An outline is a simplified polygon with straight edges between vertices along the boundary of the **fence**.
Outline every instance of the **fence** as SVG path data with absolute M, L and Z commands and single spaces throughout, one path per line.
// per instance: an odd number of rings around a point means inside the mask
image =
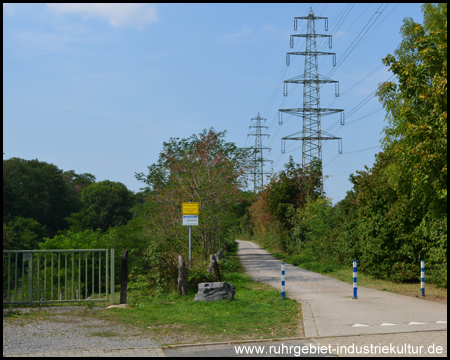
M 80 249 L 76 250 L 3 250 L 3 304 L 44 304 L 49 303 L 109 301 L 114 305 L 114 249 Z

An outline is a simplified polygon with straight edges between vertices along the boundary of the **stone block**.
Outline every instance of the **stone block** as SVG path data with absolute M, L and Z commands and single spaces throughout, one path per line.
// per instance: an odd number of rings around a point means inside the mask
M 207 302 L 221 300 L 229 300 L 234 299 L 235 292 L 235 288 L 232 284 L 225 282 L 213 282 L 211 283 L 202 283 L 198 284 L 198 292 L 195 296 L 194 301 L 198 301 Z

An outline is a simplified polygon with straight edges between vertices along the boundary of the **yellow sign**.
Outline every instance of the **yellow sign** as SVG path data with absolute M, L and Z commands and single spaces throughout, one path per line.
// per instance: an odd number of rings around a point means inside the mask
M 182 205 L 182 215 L 198 215 L 199 213 L 199 203 L 197 202 L 190 202 L 192 203 L 183 202 Z

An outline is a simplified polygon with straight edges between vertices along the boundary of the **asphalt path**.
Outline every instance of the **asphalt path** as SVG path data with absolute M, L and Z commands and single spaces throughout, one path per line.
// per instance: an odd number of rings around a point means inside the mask
M 362 287 L 358 287 L 358 299 L 352 299 L 352 285 L 306 270 L 287 264 L 285 268 L 286 278 L 286 291 L 288 296 L 297 300 L 302 304 L 303 318 L 305 337 L 330 336 L 394 333 L 441 330 L 447 330 L 447 306 L 425 300 Z M 269 284 L 275 288 L 280 289 L 281 285 L 281 262 L 254 243 L 237 239 L 239 246 L 238 254 L 246 271 L 254 280 Z M 348 279 L 352 278 L 351 272 Z

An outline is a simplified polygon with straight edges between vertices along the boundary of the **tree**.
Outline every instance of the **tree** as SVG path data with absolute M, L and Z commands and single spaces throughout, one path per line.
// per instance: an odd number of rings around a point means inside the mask
M 401 221 L 403 225 L 396 229 L 395 241 L 400 241 L 408 254 L 407 259 L 417 261 L 417 256 L 424 257 L 428 262 L 432 281 L 446 287 L 447 215 L 447 3 L 423 4 L 424 25 L 416 23 L 410 18 L 405 19 L 401 31 L 403 40 L 395 52 L 395 56 L 388 54 L 383 61 L 397 77 L 399 83 L 385 82 L 379 86 L 378 94 L 383 105 L 387 111 L 386 119 L 388 123 L 384 130 L 383 146 L 389 162 L 383 170 L 387 184 L 395 193 L 397 200 L 387 208 L 393 222 L 386 226 L 396 227 L 395 221 Z M 403 262 L 408 262 L 403 255 Z M 396 257 L 402 256 L 397 252 Z
M 69 188 L 71 188 L 74 193 L 79 197 L 81 197 L 81 191 L 86 187 L 94 183 L 96 179 L 95 176 L 89 173 L 76 174 L 74 170 L 65 171 L 62 175 L 64 181 Z
M 197 136 L 193 134 L 189 139 L 170 138 L 169 142 L 164 142 L 158 162 L 148 167 L 149 172 L 146 176 L 142 173 L 136 174 L 136 178 L 146 184 L 148 220 L 151 230 L 157 232 L 163 241 L 170 241 L 173 250 L 181 253 L 181 248 L 176 247 L 175 240 L 180 237 L 180 232 L 184 230 L 181 225 L 181 203 L 191 201 L 200 203 L 199 225 L 194 232 L 194 240 L 199 240 L 204 258 L 219 245 L 225 229 L 233 222 L 234 214 L 232 208 L 242 197 L 240 190 L 245 181 L 245 174 L 250 165 L 251 150 L 239 148 L 233 143 L 224 141 L 225 132 L 216 132 L 212 129 L 205 130 Z M 200 240 L 196 237 L 200 233 Z
M 48 236 L 53 236 L 60 230 L 67 228 L 67 222 L 63 219 L 80 208 L 75 196 L 66 185 L 62 176 L 62 171 L 55 165 L 40 161 L 37 159 L 31 160 L 27 160 L 19 158 L 13 158 L 3 161 L 3 221 L 8 222 L 19 216 L 35 220 L 46 227 Z
M 40 224 L 35 220 L 18 216 L 7 223 L 3 223 L 3 250 L 29 250 L 38 249 L 40 243 L 45 235 L 45 227 Z
M 133 204 L 134 194 L 127 189 L 125 185 L 119 182 L 114 182 L 109 180 L 105 180 L 100 182 L 94 183 L 84 188 L 81 192 L 81 201 L 83 205 L 83 210 L 72 215 L 68 220 L 72 225 L 72 230 L 83 230 L 90 227 L 94 229 L 99 228 L 104 231 L 111 227 L 124 225 L 132 218 L 131 209 Z
M 447 213 L 447 14 L 447 3 L 424 4 L 422 8 L 424 15 L 424 25 L 417 24 L 410 18 L 406 18 L 401 29 L 403 40 L 395 52 L 395 56 L 388 54 L 383 61 L 397 77 L 399 83 L 387 82 L 380 85 L 378 93 L 380 100 L 387 111 L 388 126 L 384 130 L 383 144 L 385 151 L 393 156 L 393 164 L 390 168 L 391 183 L 409 193 L 416 201 L 424 204 L 440 216 Z
M 306 203 L 307 198 L 314 199 L 320 195 L 320 190 L 322 183 L 322 176 L 320 163 L 316 161 L 311 163 L 309 167 L 305 169 L 301 168 L 300 164 L 295 164 L 291 155 L 288 162 L 285 166 L 285 169 L 274 175 L 261 194 L 267 201 L 267 206 L 270 213 L 277 218 L 284 228 L 289 230 L 291 227 L 288 214 L 289 207 L 300 208 Z

